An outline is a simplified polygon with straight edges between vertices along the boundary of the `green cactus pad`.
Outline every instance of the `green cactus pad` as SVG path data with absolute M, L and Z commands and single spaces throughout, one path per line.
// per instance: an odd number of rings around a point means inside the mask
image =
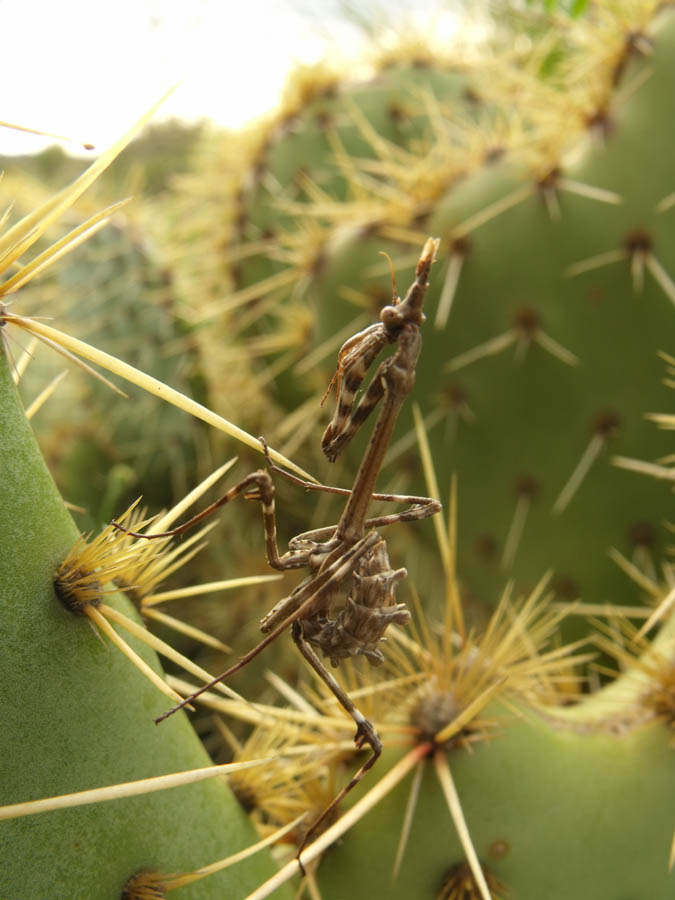
M 622 733 L 584 723 L 544 718 L 527 710 L 523 720 L 514 719 L 512 710 L 494 706 L 485 712 L 499 722 L 501 734 L 471 751 L 448 751 L 447 758 L 475 849 L 486 874 L 506 888 L 495 895 L 521 900 L 566 900 L 571 897 L 615 900 L 619 897 L 664 900 L 673 896 L 673 874 L 668 871 L 675 779 L 669 730 L 657 722 Z M 410 787 L 410 776 L 377 806 L 341 843 L 326 853 L 320 868 L 320 890 L 325 900 L 349 896 L 357 900 L 385 892 L 393 900 L 438 898 L 449 874 L 464 864 L 466 859 L 431 761 L 421 762 L 425 769 L 406 854 L 395 880 L 392 871 Z M 382 770 L 394 761 L 394 754 L 386 752 Z M 459 896 L 481 897 L 478 892 Z
M 0 361 L 2 378 L 0 540 L 3 549 L 1 581 L 3 720 L 0 739 L 0 756 L 4 764 L 0 804 L 17 803 L 206 766 L 211 763 L 183 713 L 156 727 L 152 718 L 165 711 L 169 702 L 107 640 L 99 638 L 85 618 L 74 616 L 57 600 L 53 585 L 54 573 L 78 535 L 41 457 L 17 395 L 4 355 Z M 16 900 L 119 900 L 125 881 L 138 870 L 190 871 L 253 843 L 256 837 L 244 814 L 221 779 L 151 794 L 0 822 L 0 895 Z M 263 854 L 183 890 L 185 898 L 243 897 L 274 870 Z M 131 604 L 121 595 L 106 595 L 106 602 L 133 616 Z M 131 640 L 138 653 L 159 672 L 155 656 Z
M 479 616 L 493 605 L 508 578 L 527 591 L 547 569 L 553 569 L 558 599 L 635 605 L 644 601 L 643 592 L 608 556 L 610 549 L 658 574 L 665 546 L 661 522 L 668 515 L 669 498 L 659 487 L 613 465 L 615 455 L 654 460 L 669 453 L 668 441 L 645 420 L 645 413 L 668 406 L 657 353 L 672 344 L 675 289 L 670 123 L 673 119 L 675 18 L 666 13 L 628 33 L 617 27 L 595 93 L 558 101 L 550 115 L 559 117 L 556 149 L 546 151 L 545 130 L 524 100 L 520 133 L 542 142 L 537 154 L 506 143 L 501 160 L 483 151 L 449 178 L 431 149 L 434 122 L 421 96 L 435 96 L 450 122 L 462 94 L 455 72 L 446 80 L 432 69 L 384 71 L 373 84 L 329 92 L 293 115 L 292 126 L 269 133 L 252 180 L 242 177 L 231 247 L 243 255 L 231 274 L 243 290 L 261 282 L 260 293 L 225 327 L 234 329 L 241 362 L 263 336 L 285 336 L 288 356 L 251 361 L 248 378 L 257 403 L 243 389 L 242 419 L 274 441 L 273 412 L 259 420 L 261 387 L 255 381 L 266 365 L 280 369 L 269 401 L 290 412 L 329 382 L 337 346 L 305 372 L 302 356 L 347 330 L 360 312 L 367 325 L 390 293 L 388 268 L 378 251 L 387 250 L 395 264 L 399 292 L 406 288 L 419 246 L 427 234 L 442 236 L 442 250 L 432 275 L 415 397 L 428 424 L 433 459 L 441 486 L 457 471 L 459 478 L 459 564 L 466 600 Z M 380 486 L 422 492 L 418 468 L 403 455 L 381 474 Z M 415 137 L 407 141 L 385 117 L 396 91 L 414 108 Z M 296 143 L 321 130 L 321 122 L 333 138 L 299 155 Z M 411 174 L 415 164 L 426 167 L 427 179 L 442 192 L 434 199 Z M 290 160 L 306 159 L 305 188 L 295 190 Z M 319 402 L 306 413 L 318 423 L 303 446 L 312 454 L 319 440 Z M 427 567 L 410 556 L 408 567 L 424 592 Z M 292 284 L 266 289 L 264 279 L 287 271 Z M 331 483 L 341 478 L 317 460 L 313 471 Z M 455 275 L 458 279 L 446 325 L 437 316 L 451 295 Z M 406 158 L 412 194 L 400 205 Z M 398 438 L 412 431 L 410 410 L 401 417 Z M 368 428 L 351 447 L 352 464 L 359 458 Z M 253 315 L 251 330 L 237 332 L 236 322 Z M 365 147 L 349 146 L 353 135 L 368 136 Z M 381 84 L 387 84 L 387 103 L 376 104 Z M 222 338 L 225 361 L 233 340 Z M 263 240 L 266 248 L 255 254 L 255 240 Z M 285 435 L 282 409 L 275 415 Z

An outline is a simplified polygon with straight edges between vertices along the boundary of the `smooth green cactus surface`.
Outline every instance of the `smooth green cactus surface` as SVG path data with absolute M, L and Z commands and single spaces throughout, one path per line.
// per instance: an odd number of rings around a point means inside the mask
M 157 727 L 152 720 L 171 704 L 108 641 L 97 636 L 86 618 L 70 614 L 56 597 L 53 585 L 54 572 L 79 536 L 38 451 L 3 354 L 0 358 L 1 395 L 0 414 L 0 545 L 3 549 L 0 582 L 2 721 L 0 732 L 0 805 L 38 799 L 207 766 L 211 763 L 183 713 Z M 253 843 L 256 836 L 239 805 L 220 778 L 130 799 L 109 801 L 0 822 L 0 896 L 15 900 L 119 900 L 126 880 L 139 870 L 170 872 L 190 871 Z M 264 854 L 182 890 L 181 896 L 195 898 L 245 897 L 273 868 Z M 133 615 L 131 604 L 122 595 L 106 594 L 106 602 Z M 160 670 L 154 655 L 132 640 L 135 649 L 153 668 Z
M 494 704 L 484 712 L 498 722 L 500 733 L 469 753 L 456 749 L 446 753 L 475 850 L 487 876 L 503 886 L 494 896 L 525 900 L 567 900 L 572 897 L 606 900 L 649 898 L 664 900 L 673 896 L 675 877 L 668 869 L 675 781 L 669 730 L 656 721 L 625 733 L 605 731 L 599 723 L 570 721 L 556 714 L 548 718 L 522 708 L 523 720 L 514 719 L 513 709 Z M 341 844 L 325 854 L 319 874 L 322 897 L 333 900 L 347 896 L 364 900 L 381 891 L 393 900 L 442 897 L 443 884 L 466 860 L 430 759 L 422 764 L 425 768 L 406 853 L 396 879 L 392 872 L 410 788 L 410 776 L 379 804 Z M 480 897 L 476 891 L 456 897 Z M 387 753 L 386 763 L 393 763 L 393 753 Z

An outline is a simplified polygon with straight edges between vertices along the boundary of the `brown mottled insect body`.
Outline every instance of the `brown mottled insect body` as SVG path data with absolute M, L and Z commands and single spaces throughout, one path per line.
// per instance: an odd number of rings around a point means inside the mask
M 396 297 L 393 304 L 384 307 L 380 315 L 380 322 L 367 328 L 348 340 L 339 351 L 336 376 L 337 386 L 337 400 L 335 413 L 322 438 L 322 448 L 329 460 L 334 461 L 368 417 L 387 390 L 391 393 L 396 390 L 396 382 L 400 381 L 397 392 L 409 393 L 414 383 L 414 372 L 421 345 L 419 327 L 424 321 L 422 306 L 427 282 L 420 283 L 420 266 L 428 272 L 431 264 L 426 265 L 424 251 L 418 267 L 416 280 L 404 300 Z M 398 353 L 381 364 L 368 389 L 354 410 L 355 396 L 375 358 L 386 345 L 399 342 Z M 389 372 L 390 367 L 395 367 L 395 372 Z
M 440 504 L 432 498 L 374 493 L 376 480 L 401 407 L 413 387 L 421 343 L 419 327 L 424 320 L 422 306 L 427 287 L 427 279 L 439 242 L 429 238 L 421 254 L 414 281 L 404 299 L 395 297 L 393 304 L 383 307 L 379 322 L 349 339 L 339 351 L 336 376 L 337 402 L 335 415 L 323 434 L 322 447 L 329 459 L 334 461 L 380 402 L 379 414 L 351 490 L 307 482 L 273 464 L 264 440 L 260 438 L 269 468 L 251 473 L 205 510 L 173 531 L 146 536 L 156 538 L 182 533 L 239 495 L 261 502 L 268 563 L 277 570 L 305 568 L 309 574 L 288 596 L 279 601 L 261 621 L 262 641 L 226 671 L 158 719 L 158 723 L 246 665 L 290 625 L 293 639 L 301 654 L 356 723 L 356 748 L 369 744 L 372 754 L 307 832 L 298 853 L 350 789 L 354 787 L 380 755 L 383 746 L 376 731 L 321 662 L 317 650 L 337 667 L 342 659 L 362 655 L 374 666 L 384 661 L 379 646 L 390 624 L 406 625 L 411 617 L 405 605 L 395 600 L 396 585 L 406 576 L 406 569 L 392 569 L 384 540 L 376 529 L 403 521 L 417 521 L 439 512 Z M 338 524 L 306 532 L 290 540 L 288 552 L 280 556 L 277 545 L 272 471 L 307 489 L 344 495 L 348 498 Z M 403 512 L 367 519 L 368 508 L 373 499 L 410 504 Z M 356 407 L 354 398 L 377 355 L 388 344 L 396 345 L 396 351 L 380 364 Z M 345 604 L 338 608 L 337 598 L 347 588 Z
M 353 583 L 345 605 L 334 620 L 329 617 L 327 607 L 325 616 L 318 615 L 302 622 L 303 637 L 310 643 L 320 649 L 335 668 L 342 659 L 358 655 L 364 655 L 371 665 L 379 666 L 383 661 L 383 656 L 378 646 L 389 624 L 406 625 L 410 622 L 410 614 L 405 605 L 395 601 L 395 587 L 407 574 L 405 569 L 391 570 L 385 540 L 380 540 L 361 560 L 352 575 Z

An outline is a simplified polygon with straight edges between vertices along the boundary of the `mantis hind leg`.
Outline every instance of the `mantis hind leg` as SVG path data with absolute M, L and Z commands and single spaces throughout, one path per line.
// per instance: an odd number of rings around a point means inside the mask
M 327 670 L 304 638 L 301 622 L 297 621 L 292 624 L 292 637 L 300 652 L 316 673 L 325 683 L 345 710 L 349 713 L 357 727 L 354 741 L 358 750 L 369 744 L 372 752 L 370 756 L 352 777 L 346 786 L 342 788 L 330 803 L 308 829 L 298 849 L 296 856 L 302 868 L 300 856 L 304 848 L 312 839 L 321 825 L 337 808 L 346 795 L 356 786 L 381 755 L 382 743 L 374 726 L 357 708 L 336 680 Z

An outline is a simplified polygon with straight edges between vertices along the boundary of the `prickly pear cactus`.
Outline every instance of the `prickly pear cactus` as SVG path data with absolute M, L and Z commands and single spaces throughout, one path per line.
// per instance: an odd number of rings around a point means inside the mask
M 4 764 L 0 805 L 41 799 L 210 765 L 209 758 L 182 713 L 158 729 L 151 719 L 165 710 L 168 702 L 110 643 L 96 635 L 86 618 L 67 610 L 54 590 L 54 573 L 79 535 L 44 465 L 17 394 L 4 353 L 0 359 L 2 385 L 0 466 L 4 485 L 0 506 L 2 654 L 3 722 L 0 751 Z M 254 832 L 224 782 L 214 779 L 172 790 L 36 814 L 0 822 L 0 895 L 23 900 L 106 898 L 120 900 L 125 882 L 139 871 L 175 872 L 192 870 L 254 842 Z M 244 897 L 271 869 L 271 862 L 258 858 L 182 890 L 187 898 Z M 134 616 L 126 597 L 106 593 L 105 602 Z M 155 654 L 132 640 L 133 647 L 152 668 L 161 672 Z
M 433 269 L 415 396 L 423 427 L 413 432 L 411 411 L 404 412 L 379 488 L 423 492 L 416 441 L 425 430 L 443 501 L 456 472 L 459 500 L 456 525 L 453 493 L 439 554 L 408 531 L 391 556 L 407 566 L 424 611 L 407 635 L 391 635 L 382 676 L 336 672 L 384 737 L 385 754 L 345 803 L 356 825 L 314 866 L 322 841 L 334 842 L 340 819 L 302 853 L 311 890 L 326 898 L 380 896 L 474 900 L 672 897 L 673 687 L 672 617 L 652 642 L 618 616 L 621 603 L 641 622 L 672 590 L 672 562 L 664 551 L 663 524 L 673 503 L 663 485 L 627 470 L 625 460 L 662 458 L 673 449 L 644 414 L 671 408 L 657 351 L 672 350 L 675 258 L 669 133 L 675 93 L 675 16 L 650 4 L 622 4 L 617 9 L 598 5 L 562 35 L 559 67 L 542 74 L 495 59 L 457 71 L 425 55 L 422 65 L 380 66 L 374 79 L 351 85 L 329 72 L 301 83 L 279 117 L 235 142 L 240 168 L 212 142 L 204 149 L 203 170 L 185 179 L 183 199 L 201 218 L 187 216 L 179 196 L 166 222 L 185 252 L 174 283 L 198 332 L 210 404 L 289 454 L 302 447 L 302 462 L 328 483 L 340 478 L 310 453 L 320 434 L 320 404 L 341 342 L 370 323 L 390 291 L 388 254 L 402 286 L 427 234 L 440 235 L 444 251 Z M 165 703 L 55 598 L 52 573 L 76 535 L 40 462 L 10 385 L 6 410 L 2 547 L 18 548 L 5 556 L 6 632 L 13 636 L 2 682 L 31 709 L 29 740 L 22 716 L 9 712 L 4 758 L 17 754 L 16 798 L 22 800 L 204 763 L 184 720 L 155 729 L 148 721 Z M 205 786 L 84 808 L 2 823 L 14 849 L 0 892 L 23 897 L 26 855 L 41 853 L 30 898 L 72 893 L 73 868 L 91 896 L 118 896 L 127 877 L 142 868 L 188 868 L 223 854 L 219 838 L 237 825 L 233 845 L 248 841 L 245 821 L 221 786 Z M 220 723 L 239 756 L 272 754 L 276 764 L 261 778 L 238 779 L 234 791 L 262 828 L 275 827 L 303 810 L 320 810 L 357 768 L 351 733 L 318 688 L 299 694 L 275 681 L 294 709 L 266 708 L 262 722 L 247 704 L 209 705 L 258 724 L 248 747 Z M 560 644 L 560 633 L 589 635 L 578 611 L 608 616 L 591 638 L 605 657 L 589 677 L 589 655 Z M 191 896 L 239 896 L 267 877 L 266 861 L 236 882 L 202 882 Z M 333 519 L 313 521 L 296 492 L 288 526 L 295 532 Z M 194 859 L 183 832 L 186 823 L 201 857 Z M 602 688 L 610 657 L 620 674 Z M 581 601 L 565 622 L 562 600 Z M 292 858 L 281 874 L 297 876 L 302 868 Z M 350 467 L 363 449 L 364 433 L 354 442 Z M 230 171 L 228 182 L 213 181 L 222 166 Z M 186 857 L 176 860 L 174 836 Z
M 672 833 L 665 810 L 675 794 L 669 729 L 658 721 L 619 733 L 620 724 L 608 707 L 599 716 L 588 701 L 572 715 L 541 718 L 522 708 L 525 717 L 518 722 L 511 710 L 495 704 L 484 712 L 505 729 L 495 740 L 477 745 L 472 753 L 450 748 L 447 758 L 471 837 L 490 893 L 481 894 L 450 815 L 432 758 L 418 763 L 421 781 L 407 852 L 395 881 L 391 877 L 405 809 L 410 795 L 410 776 L 380 802 L 362 826 L 323 860 L 320 875 L 322 897 L 366 898 L 385 888 L 392 898 L 517 898 L 523 900 L 588 896 L 611 900 L 619 896 L 671 898 L 673 879 L 667 865 Z M 398 757 L 390 752 L 387 762 L 391 767 Z
M 168 505 L 199 479 L 197 458 L 206 441 L 198 424 L 187 428 L 182 416 L 171 408 L 159 409 L 140 393 L 129 403 L 111 403 L 111 389 L 92 377 L 71 370 L 59 388 L 61 403 L 47 404 L 34 421 L 35 432 L 63 495 L 70 502 L 87 510 L 86 527 L 97 527 L 141 492 L 153 506 Z M 23 308 L 43 310 L 48 302 L 52 312 L 67 321 L 70 332 L 187 393 L 198 391 L 198 377 L 193 368 L 187 325 L 182 321 L 173 296 L 170 266 L 163 265 L 134 215 L 121 213 L 50 273 L 44 284 L 33 290 L 34 300 Z M 61 360 L 41 359 L 26 372 L 27 391 L 45 383 L 51 373 L 66 368 Z M 60 415 L 67 404 L 72 410 L 67 429 Z
M 163 646 L 143 628 L 129 599 L 116 591 L 116 582 L 124 570 L 139 573 L 139 558 L 125 542 L 111 542 L 112 526 L 92 541 L 79 535 L 41 455 L 15 384 L 36 350 L 20 329 L 36 321 L 0 303 L 0 466 L 3 488 L 0 504 L 0 610 L 2 641 L 3 724 L 0 751 L 4 763 L 0 802 L 0 895 L 28 900 L 102 897 L 114 900 L 159 897 L 179 886 L 191 897 L 244 896 L 273 868 L 264 854 L 253 861 L 232 860 L 232 851 L 250 850 L 256 834 L 221 777 L 224 771 L 212 767 L 202 744 L 182 714 L 160 732 L 151 720 L 179 695 L 168 687 L 152 647 Z M 72 184 L 38 201 L 38 205 L 14 222 L 9 212 L 3 222 L 0 295 L 24 305 L 26 283 L 81 243 L 82 237 L 101 226 L 118 206 L 97 212 L 44 248 L 35 246 L 112 161 L 152 113 L 151 109 L 131 130 L 97 158 Z M 74 360 L 61 342 L 45 341 Z M 61 408 L 62 421 L 74 412 L 67 404 Z M 207 874 L 211 880 L 193 887 L 189 886 Z M 243 863 L 226 872 L 226 864 Z M 134 635 L 125 642 L 121 632 Z
M 643 416 L 667 403 L 657 352 L 673 332 L 674 272 L 669 123 L 673 113 L 675 24 L 671 15 L 644 8 L 627 27 L 600 7 L 561 37 L 570 59 L 557 77 L 537 81 L 493 60 L 481 82 L 477 69 L 449 73 L 427 59 L 424 66 L 384 68 L 373 80 L 357 87 L 329 82 L 264 133 L 250 137 L 255 148 L 227 212 L 230 280 L 239 289 L 222 304 L 206 299 L 202 311 L 215 327 L 205 330 L 211 373 L 239 370 L 243 418 L 290 451 L 318 446 L 320 403 L 339 342 L 368 322 L 389 291 L 389 266 L 377 254 L 387 250 L 402 284 L 424 233 L 440 234 L 443 250 L 432 294 L 417 392 L 441 486 L 455 470 L 459 477 L 460 576 L 477 615 L 493 604 L 508 577 L 525 589 L 552 567 L 559 600 L 635 603 L 641 592 L 608 555 L 610 549 L 657 572 L 663 549 L 661 523 L 669 501 L 661 489 L 611 465 L 614 456 L 660 457 L 669 449 Z M 412 439 L 410 412 L 399 430 L 399 455 L 391 457 L 390 479 L 400 488 L 406 477 L 406 446 Z M 495 97 L 481 103 L 481 87 L 497 82 L 504 102 L 519 103 L 510 132 L 503 128 Z M 276 428 L 267 398 L 291 412 Z M 316 471 L 329 481 L 337 477 L 317 462 Z M 304 401 L 302 421 L 291 413 Z
M 491 58 L 488 78 L 499 85 L 481 117 L 481 79 L 473 69 L 444 80 L 429 62 L 413 71 L 384 69 L 366 85 L 328 84 L 264 130 L 249 135 L 248 166 L 211 200 L 222 205 L 216 239 L 191 222 L 198 256 L 214 263 L 194 299 L 218 344 L 209 343 L 211 393 L 235 369 L 243 408 L 236 416 L 290 453 L 318 446 L 320 405 L 341 342 L 368 324 L 389 294 L 388 252 L 399 284 L 405 284 L 426 234 L 440 235 L 443 248 L 433 274 L 415 393 L 444 501 L 452 472 L 458 475 L 457 584 L 410 532 L 403 558 L 431 619 L 451 595 L 462 601 L 444 621 L 445 644 L 437 668 L 407 667 L 392 653 L 393 672 L 418 679 L 407 694 L 371 716 L 397 747 L 384 754 L 382 784 L 402 764 L 414 775 L 374 803 L 375 811 L 322 860 L 318 876 L 322 896 L 463 898 L 670 897 L 674 888 L 668 867 L 672 836 L 672 621 L 652 645 L 627 624 L 589 625 L 577 612 L 617 617 L 620 605 L 629 606 L 639 625 L 673 587 L 663 522 L 672 514 L 672 497 L 661 483 L 640 477 L 620 461 L 664 459 L 673 445 L 645 416 L 671 407 L 658 353 L 673 348 L 675 273 L 671 131 L 675 110 L 675 15 L 648 4 L 593 5 L 584 19 L 548 36 L 561 57 L 543 76 Z M 498 598 L 527 596 L 548 570 L 550 611 L 577 600 L 576 613 L 548 632 L 548 639 L 580 637 L 606 627 L 615 642 L 593 636 L 596 648 L 618 661 L 622 675 L 601 689 L 607 662 L 585 682 L 558 671 L 545 691 L 523 686 L 494 644 L 489 651 L 471 633 L 493 635 Z M 410 410 L 404 414 L 380 488 L 423 492 Z M 523 639 L 532 664 L 544 650 L 513 611 L 513 634 L 502 633 L 502 647 Z M 201 183 L 204 194 L 225 159 L 212 144 Z M 429 626 L 418 634 L 417 660 L 422 659 L 442 626 Z M 311 469 L 329 483 L 341 479 L 317 458 Z M 508 103 L 513 129 L 498 129 Z M 355 440 L 351 465 L 364 447 Z M 420 752 L 413 766 L 403 750 Z M 459 683 L 475 667 L 473 684 Z

